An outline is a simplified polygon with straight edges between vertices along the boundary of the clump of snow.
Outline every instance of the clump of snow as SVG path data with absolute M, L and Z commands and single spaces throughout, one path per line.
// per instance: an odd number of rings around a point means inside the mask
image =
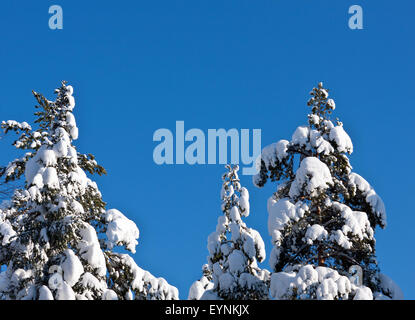
M 106 287 L 106 285 L 104 281 L 101 281 L 98 279 L 92 274 L 88 272 L 84 272 L 86 273 L 83 273 L 79 281 L 80 284 L 85 288 L 101 291 L 104 291 Z
M 330 171 L 325 163 L 321 162 L 318 158 L 314 157 L 305 157 L 301 162 L 300 166 L 297 171 L 295 179 L 292 183 L 290 188 L 289 195 L 292 199 L 302 195 L 302 190 L 306 190 L 306 195 L 310 195 L 311 197 L 316 196 L 321 192 L 327 189 L 333 183 Z
M 56 169 L 53 167 L 47 167 L 44 171 L 42 175 L 43 179 L 43 183 L 49 187 L 51 189 L 59 189 L 60 185 Z
M 117 295 L 113 290 L 108 289 L 106 290 L 105 290 L 102 296 L 102 300 L 118 300 L 118 296 Z
M 257 258 L 259 262 L 263 262 L 265 260 L 266 256 L 265 244 L 259 232 L 256 230 L 249 228 L 249 232 L 244 232 L 243 236 L 245 240 L 244 246 L 244 250 L 250 259 Z
M 213 289 L 214 284 L 212 283 L 214 282 L 209 281 L 207 277 L 203 276 L 200 280 L 195 281 L 189 289 L 188 300 L 200 300 L 205 292 L 206 291 Z
M 308 146 L 309 138 L 309 134 L 310 128 L 307 126 L 299 126 L 297 128 L 292 136 L 291 143 L 295 145 L 306 146 Z
M 242 187 L 240 191 L 239 205 L 242 211 L 241 214 L 246 217 L 249 216 L 250 211 L 249 194 L 248 190 L 244 187 Z
M 67 87 L 66 85 L 66 90 L 65 95 L 68 101 L 68 108 L 71 112 L 75 106 L 75 98 L 73 96 L 73 87 L 69 85 Z
M 321 134 L 318 130 L 312 129 L 314 130 L 310 130 L 310 142 L 311 146 L 315 148 L 317 151 L 317 153 L 327 155 L 333 152 L 335 150 L 332 146 L 329 141 L 325 140 Z
M 261 158 L 264 162 L 265 166 L 266 166 L 267 170 L 276 163 L 276 158 L 277 160 L 276 153 L 276 143 L 274 143 L 269 145 L 264 148 L 263 149 L 261 153 Z
M 298 271 L 295 270 L 284 272 L 273 273 L 271 277 L 270 289 L 270 293 L 272 297 L 278 300 L 295 298 L 306 299 L 331 300 L 336 299 L 348 299 L 350 295 L 356 300 L 372 300 L 373 296 L 370 288 L 363 286 L 357 286 L 351 282 L 349 278 L 340 274 L 336 270 L 326 267 L 315 267 L 311 265 L 300 266 Z
M 59 287 L 56 293 L 56 300 L 76 300 L 75 293 L 71 287 L 65 282 L 63 282 L 60 288 Z
M 70 285 L 68 285 L 66 281 L 63 279 L 62 272 L 62 267 L 61 269 L 60 267 L 55 269 L 56 271 L 49 278 L 48 285 L 49 289 L 56 292 L 55 296 L 56 300 L 75 300 L 75 294 Z M 49 271 L 53 271 L 53 269 Z
M 95 229 L 89 224 L 84 224 L 80 231 L 81 239 L 78 244 L 78 248 L 80 252 L 82 258 L 86 260 L 97 272 L 101 276 L 105 276 L 106 272 L 106 267 L 105 258 L 101 249 Z
M 333 110 L 334 110 L 336 105 L 335 106 L 335 101 L 332 99 L 328 99 L 327 101 L 327 105 Z
M 330 240 L 335 242 L 340 246 L 346 249 L 350 249 L 352 248 L 352 244 L 348 237 L 341 231 L 343 230 L 336 230 L 332 232 L 330 236 Z
M 359 175 L 355 173 L 349 173 L 349 180 L 348 184 L 352 191 L 352 196 L 354 196 L 356 191 L 359 190 L 365 198 L 366 202 L 371 206 L 373 212 L 380 220 L 382 227 L 386 227 L 386 211 L 385 206 L 381 198 L 377 195 L 375 191 L 371 186 L 364 178 Z
M 322 119 L 322 118 L 315 114 L 309 114 L 308 116 L 310 123 L 310 124 L 314 125 L 319 124 Z
M 289 142 L 286 140 L 279 140 L 278 142 L 270 144 L 264 148 L 263 149 L 261 153 L 261 158 L 264 162 L 267 169 L 268 169 L 269 171 L 270 167 L 275 166 L 276 162 L 278 161 L 282 161 L 288 156 L 287 149 Z
M 54 300 L 53 295 L 49 288 L 46 286 L 44 285 L 39 288 L 39 300 Z
M 61 266 L 63 272 L 63 276 L 66 283 L 72 287 L 73 286 L 77 283 L 81 276 L 84 272 L 84 269 L 82 264 L 78 257 L 77 257 L 71 249 L 65 249 L 64 253 L 66 257 L 64 261 Z
M 305 237 L 306 240 L 308 244 L 312 245 L 314 241 L 318 240 L 320 241 L 326 239 L 328 235 L 328 233 L 324 228 L 324 227 L 318 224 L 314 224 L 314 225 L 309 227 L 306 232 Z
M 337 147 L 337 151 L 342 152 L 346 152 L 350 154 L 353 152 L 353 145 L 351 139 L 348 134 L 347 134 L 343 128 L 343 126 L 336 126 L 330 130 L 329 138 L 330 140 L 335 142 Z
M 243 272 L 245 267 L 246 261 L 246 259 L 243 253 L 239 250 L 233 250 L 231 254 L 228 257 L 229 266 L 229 270 L 231 273 L 235 273 L 237 274 Z
M 333 207 L 341 212 L 341 215 L 344 220 L 344 224 L 341 230 L 345 236 L 349 233 L 356 236 L 361 240 L 365 238 L 372 239 L 373 237 L 373 229 L 372 229 L 369 221 L 365 212 L 356 211 L 352 211 L 349 207 L 343 204 L 337 202 L 333 202 Z
M 9 221 L 5 220 L 2 219 L 2 212 L 0 209 L 0 235 L 2 236 L 2 240 L 1 245 L 4 246 L 5 246 L 10 243 L 10 240 L 14 238 L 16 236 L 16 232 L 13 229 Z
M 46 167 L 51 166 L 55 166 L 57 163 L 56 155 L 54 151 L 51 149 L 45 148 L 45 146 L 42 146 L 38 151 L 37 155 L 38 159 L 40 159 Z
M 51 189 L 59 189 L 60 184 L 58 179 L 57 172 L 55 167 L 57 163 L 57 156 L 55 150 L 47 148 L 46 146 L 42 146 L 33 157 L 26 162 L 25 169 L 25 175 L 27 186 L 34 185 L 41 189 L 45 184 Z
M 128 266 L 128 267 L 133 275 L 133 280 L 130 287 L 134 290 L 143 291 L 145 286 L 148 287 L 148 295 L 155 297 L 159 299 L 168 300 L 178 300 L 178 292 L 177 288 L 168 284 L 164 278 L 156 278 L 147 271 L 144 270 L 137 266 L 133 259 L 129 255 L 125 254 L 119 254 L 122 260 L 124 265 Z
M 268 200 L 268 231 L 272 238 L 272 243 L 278 243 L 281 239 L 281 232 L 288 223 L 292 220 L 297 221 L 303 217 L 305 213 L 308 209 L 307 205 L 306 205 L 299 201 L 294 205 L 288 198 L 284 198 L 277 201 L 271 196 Z
M 358 287 L 356 290 L 355 296 L 354 296 L 353 300 L 373 300 L 373 296 L 372 292 L 369 287 L 361 286 L 363 287 Z
M 236 226 L 238 225 L 236 224 L 241 221 L 240 213 L 239 210 L 237 206 L 233 206 L 230 211 L 229 215 L 230 221 L 237 223 L 235 224 L 232 225 Z
M 110 249 L 117 245 L 125 245 L 126 248 L 133 253 L 135 253 L 135 248 L 138 243 L 137 239 L 139 238 L 139 231 L 135 223 L 131 220 L 125 217 L 121 212 L 116 209 L 111 209 L 106 212 L 105 219 L 108 224 L 106 234 L 108 239 L 107 244 Z

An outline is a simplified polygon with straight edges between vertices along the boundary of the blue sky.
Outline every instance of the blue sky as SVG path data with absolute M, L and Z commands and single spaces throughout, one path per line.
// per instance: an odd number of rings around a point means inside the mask
M 211 128 L 261 129 L 263 146 L 281 139 L 289 139 L 297 126 L 306 124 L 308 92 L 321 80 L 330 89 L 337 106 L 335 113 L 343 122 L 354 143 L 354 153 L 350 158 L 355 171 L 366 178 L 383 198 L 388 214 L 388 228 L 376 232 L 378 258 L 381 270 L 399 283 L 407 299 L 415 299 L 415 259 L 413 229 L 415 222 L 413 206 L 414 157 L 413 126 L 414 55 L 415 5 L 412 1 L 311 1 L 307 0 L 287 1 L 224 1 L 99 1 L 22 1 L 3 0 L 0 5 L 0 120 L 32 121 L 35 101 L 31 94 L 32 88 L 52 99 L 54 90 L 63 79 L 74 85 L 77 104 L 74 111 L 81 135 L 76 144 L 80 152 L 95 154 L 98 160 L 108 171 L 108 175 L 96 179 L 109 208 L 117 208 L 137 223 L 141 233 L 135 259 L 140 266 L 167 280 L 180 289 L 180 298 L 185 299 L 192 282 L 200 277 L 202 264 L 206 263 L 208 234 L 214 230 L 220 211 L 221 165 L 182 165 L 158 166 L 153 161 L 153 132 L 161 127 L 174 130 L 177 119 L 185 121 L 185 129 L 198 128 L 206 132 Z M 266 201 L 277 186 L 269 184 L 263 189 L 254 188 L 248 175 L 241 180 L 251 193 L 251 215 L 245 222 L 261 232 L 269 253 L 271 244 L 267 229 Z M 348 7 L 358 3 L 363 7 L 364 30 L 348 29 Z M 63 9 L 63 30 L 52 30 L 48 28 L 49 5 L 60 4 Z M 0 143 L 0 159 L 3 166 L 12 159 L 9 145 Z M 269 268 L 267 259 L 263 266 Z

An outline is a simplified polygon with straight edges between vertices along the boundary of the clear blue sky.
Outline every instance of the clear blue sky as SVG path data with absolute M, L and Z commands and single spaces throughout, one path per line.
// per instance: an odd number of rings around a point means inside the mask
M 153 161 L 153 132 L 159 128 L 175 129 L 175 120 L 185 120 L 185 129 L 234 128 L 262 129 L 263 146 L 283 138 L 289 139 L 297 126 L 306 123 L 308 91 L 320 80 L 330 89 L 337 105 L 336 113 L 353 139 L 355 151 L 351 158 L 354 171 L 366 178 L 383 198 L 387 209 L 388 225 L 385 230 L 376 230 L 377 253 L 381 269 L 401 286 L 407 299 L 415 299 L 415 260 L 414 239 L 415 213 L 413 208 L 414 154 L 414 57 L 415 3 L 411 1 L 331 1 L 224 0 L 196 1 L 20 1 L 2 0 L 0 6 L 0 118 L 32 122 L 35 102 L 31 89 L 44 93 L 50 99 L 61 80 L 68 80 L 75 88 L 76 106 L 74 110 L 81 136 L 76 143 L 79 151 L 94 154 L 108 172 L 107 176 L 96 179 L 109 208 L 117 208 L 137 223 L 142 235 L 134 258 L 140 266 L 165 279 L 180 289 L 180 297 L 186 299 L 190 284 L 199 278 L 208 253 L 206 247 L 207 237 L 215 228 L 220 211 L 221 165 L 192 166 L 188 165 L 158 166 Z M 263 189 L 256 189 L 247 175 L 241 181 L 251 192 L 251 215 L 247 220 L 248 225 L 260 231 L 270 252 L 271 245 L 267 229 L 266 201 L 276 187 L 272 183 Z M 348 29 L 348 7 L 360 3 L 364 14 L 364 30 Z M 63 30 L 50 30 L 48 7 L 57 3 L 63 7 Z M 0 159 L 3 166 L 10 160 L 10 146 L 0 143 Z

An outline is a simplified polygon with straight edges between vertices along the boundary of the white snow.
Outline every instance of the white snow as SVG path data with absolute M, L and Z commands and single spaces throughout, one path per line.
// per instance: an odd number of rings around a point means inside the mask
M 242 187 L 240 191 L 241 197 L 240 195 L 239 202 L 239 206 L 241 207 L 242 211 L 242 215 L 246 217 L 249 216 L 250 211 L 249 194 L 248 190 L 244 187 Z
M 292 136 L 291 143 L 295 145 L 306 146 L 308 146 L 307 145 L 309 141 L 309 132 L 310 128 L 307 126 L 300 126 L 299 125 Z
M 64 261 L 61 266 L 63 273 L 64 280 L 65 280 L 68 285 L 72 287 L 73 286 L 79 281 L 80 277 L 84 272 L 84 269 L 82 264 L 78 257 L 77 257 L 71 249 L 65 249 L 64 253 L 66 257 Z
M 75 294 L 71 287 L 65 282 L 63 281 L 61 285 L 57 290 L 56 295 L 56 300 L 75 300 Z
M 287 198 L 284 198 L 277 201 L 271 196 L 268 200 L 268 231 L 272 238 L 272 243 L 278 243 L 281 238 L 281 232 L 290 220 L 297 221 L 303 217 L 308 208 L 306 205 L 301 202 L 294 204 Z
M 209 252 L 210 255 L 215 255 L 216 252 L 218 252 L 220 241 L 220 236 L 221 232 L 216 231 L 209 234 L 207 244 L 207 248 Z
M 276 143 L 274 143 L 269 145 L 264 148 L 263 149 L 261 153 L 261 158 L 264 162 L 267 169 L 269 170 L 270 166 L 273 166 L 276 162 L 277 157 L 276 156 Z
M 48 285 L 51 290 L 56 290 L 62 287 L 63 282 L 63 278 L 60 272 L 56 272 L 51 275 L 48 282 Z
M 342 230 L 343 234 L 347 235 L 349 232 L 356 236 L 363 241 L 364 238 L 373 239 L 373 230 L 370 225 L 370 223 L 365 212 L 356 211 L 352 211 L 348 206 L 333 201 L 333 207 L 338 209 L 341 211 L 341 215 L 345 220 Z
M 47 167 L 44 171 L 42 175 L 43 179 L 43 183 L 49 187 L 51 189 L 59 189 L 60 185 L 56 169 L 53 167 Z
M 26 162 L 25 169 L 25 176 L 27 185 L 29 185 L 33 184 L 33 180 L 36 175 L 41 167 L 39 163 L 38 164 L 38 159 L 35 155 L 34 157 L 30 159 Z
M 377 195 L 375 191 L 371 186 L 364 178 L 359 175 L 355 173 L 349 173 L 349 180 L 348 185 L 356 190 L 357 189 L 362 193 L 365 198 L 367 203 L 369 203 L 375 215 L 379 217 L 381 222 L 381 227 L 386 227 L 387 222 L 386 211 L 385 206 L 381 198 Z
M 373 296 L 372 292 L 369 287 L 361 286 L 363 287 L 359 287 L 356 289 L 356 293 L 353 299 L 354 300 L 373 300 Z
M 239 207 L 233 206 L 230 211 L 229 215 L 230 219 L 230 221 L 237 222 L 241 221 L 240 213 L 238 208 Z
M 200 280 L 194 282 L 190 288 L 189 291 L 188 300 L 200 300 L 203 295 L 205 291 L 213 289 L 214 284 L 208 280 L 204 275 Z
M 84 272 L 86 273 L 83 273 L 79 281 L 79 282 L 83 287 L 101 291 L 103 291 L 105 288 L 106 286 L 104 281 L 104 283 L 96 278 L 94 275 L 88 272 Z
M 245 246 L 244 245 L 244 250 L 249 256 L 250 257 L 256 257 L 256 258 L 259 262 L 263 262 L 265 260 L 266 256 L 265 244 L 259 232 L 256 230 L 249 228 L 249 233 L 245 233 L 246 238 L 247 240 L 252 237 L 255 248 L 255 253 L 252 248 L 245 250 Z
M 276 147 L 276 154 L 279 161 L 282 162 L 288 155 L 287 150 L 289 143 L 289 141 L 285 140 L 279 140 L 276 144 L 275 149 Z
M 57 160 L 55 152 L 51 149 L 44 148 L 46 147 L 44 146 L 43 146 L 38 150 L 37 155 L 38 159 L 40 159 L 46 167 L 50 166 L 54 166 L 57 164 Z
M 66 115 L 66 122 L 68 126 L 69 130 L 69 132 L 73 140 L 77 140 L 78 138 L 78 129 L 76 125 L 76 121 L 74 115 L 71 113 L 73 112 L 67 112 Z
M 221 291 L 231 291 L 235 285 L 235 280 L 233 276 L 229 273 L 224 273 L 219 276 L 219 286 Z
M 314 114 L 309 114 L 308 117 L 309 119 L 311 124 L 319 124 L 319 123 L 321 119 L 318 115 Z
M 295 179 L 292 183 L 290 188 L 289 195 L 292 199 L 302 195 L 301 191 L 305 186 L 304 190 L 308 193 L 306 194 L 312 196 L 317 196 L 319 192 L 326 190 L 329 186 L 329 185 L 333 183 L 330 171 L 325 163 L 321 162 L 318 158 L 314 157 L 305 157 L 301 162 L 300 166 L 297 171 Z
M 31 184 L 32 184 L 39 189 L 43 188 L 44 185 L 43 180 L 43 174 L 45 170 L 44 168 L 41 168 L 38 172 L 34 177 Z
M 282 299 L 287 295 L 289 295 L 293 287 L 294 287 L 293 282 L 296 276 L 297 275 L 293 272 L 288 273 L 286 272 L 281 272 L 277 273 L 273 273 L 271 276 L 270 291 L 271 296 L 277 300 Z
M 326 239 L 328 235 L 328 232 L 322 226 L 318 224 L 314 224 L 314 225 L 309 227 L 306 232 L 305 236 L 307 243 L 311 245 L 315 240 L 319 240 L 320 241 Z
M 340 275 L 336 270 L 325 267 L 314 267 L 310 265 L 301 266 L 298 272 L 293 271 L 273 273 L 271 277 L 270 289 L 270 293 L 272 297 L 278 300 L 283 299 L 289 299 L 292 295 L 296 295 L 304 299 L 333 300 L 331 299 L 347 299 L 349 295 L 353 292 L 354 288 L 347 277 Z
M 72 96 L 74 91 L 73 87 L 71 85 L 67 85 L 66 88 L 66 92 L 67 90 L 66 95 L 68 96 Z
M 131 289 L 136 290 L 142 291 L 146 283 L 150 284 L 151 288 L 149 289 L 151 290 L 150 294 L 154 294 L 158 293 L 162 299 L 171 300 L 169 299 L 178 300 L 178 291 L 175 287 L 170 285 L 162 278 L 156 278 L 147 271 L 141 269 L 129 255 L 125 254 L 118 254 L 122 261 L 124 265 L 128 267 L 133 276 L 133 280 L 131 284 Z
M 38 299 L 41 300 L 54 300 L 52 292 L 51 292 L 47 286 L 44 285 L 39 288 L 39 295 Z
M 318 130 L 312 129 L 314 130 L 310 130 L 310 143 L 312 147 L 316 148 L 317 153 L 321 154 L 328 155 L 334 151 L 334 149 L 332 145 L 331 145 L 329 141 L 325 140 Z
M 137 239 L 139 238 L 139 231 L 135 223 L 131 220 L 125 217 L 121 212 L 116 209 L 111 209 L 106 212 L 105 218 L 108 224 L 106 234 L 108 239 L 107 244 L 110 249 L 117 245 L 123 244 L 127 249 L 133 253 L 135 253 L 135 248 L 138 243 Z
M 82 214 L 84 213 L 84 209 L 82 205 L 78 201 L 74 200 L 72 200 L 71 207 L 75 214 Z
M 70 133 L 73 140 L 77 140 L 78 139 L 79 131 L 78 127 L 73 127 L 70 129 Z
M 117 295 L 113 290 L 108 289 L 106 290 L 105 290 L 102 296 L 102 300 L 118 300 L 118 296 Z
M 81 168 L 77 167 L 76 170 L 69 173 L 68 178 L 73 182 L 78 184 L 79 190 L 81 194 L 84 194 L 88 184 L 90 180 L 87 177 L 85 173 Z
M 16 232 L 13 229 L 9 221 L 2 221 L 2 213 L 0 209 L 0 233 L 3 238 L 2 241 L 2 246 L 7 246 L 5 245 L 9 244 L 11 239 L 16 236 Z
M 75 106 L 75 98 L 71 95 L 67 95 L 68 101 L 68 106 L 69 110 L 73 110 L 73 109 Z
M 343 126 L 336 126 L 330 130 L 329 138 L 330 140 L 335 142 L 337 146 L 337 151 L 342 152 L 346 152 L 350 154 L 353 152 L 353 145 L 351 139 L 348 134 L 347 134 L 343 128 Z
M 96 232 L 94 228 L 86 222 L 80 230 L 80 235 L 82 239 L 78 244 L 78 249 L 80 250 L 81 256 L 84 259 L 97 271 L 99 276 L 105 276 L 106 272 L 106 265 L 104 256 L 100 246 Z
M 333 110 L 335 109 L 336 105 L 334 100 L 332 99 L 328 99 L 327 101 L 327 105 Z
M 62 139 L 56 143 L 53 147 L 53 150 L 54 152 L 57 157 L 66 157 L 68 153 L 68 143 L 63 139 Z
M 229 266 L 229 270 L 231 273 L 235 273 L 237 274 L 243 272 L 246 264 L 246 259 L 243 253 L 239 250 L 233 250 L 231 254 L 228 257 Z
M 351 249 L 352 245 L 352 243 L 350 242 L 348 237 L 340 230 L 336 230 L 332 232 L 330 236 L 330 240 L 335 242 L 340 246 L 346 249 Z
M 262 152 L 261 153 L 261 158 L 264 162 L 268 170 L 269 170 L 271 166 L 275 166 L 277 160 L 281 162 L 285 158 L 288 156 L 287 149 L 289 142 L 286 140 L 279 140 L 278 142 L 274 143 L 271 144 L 263 148 Z

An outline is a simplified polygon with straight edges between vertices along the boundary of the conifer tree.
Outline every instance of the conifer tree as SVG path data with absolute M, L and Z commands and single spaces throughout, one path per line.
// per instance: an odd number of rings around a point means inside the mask
M 352 171 L 348 156 L 353 152 L 353 145 L 341 122 L 337 120 L 335 124 L 329 118 L 335 108 L 335 101 L 329 98 L 329 92 L 320 82 L 317 88 L 313 88 L 308 104 L 311 108 L 311 112 L 308 116 L 308 125 L 298 127 L 293 134 L 291 141 L 281 140 L 263 149 L 261 156 L 260 171 L 254 178 L 254 184 L 261 188 L 269 179 L 278 183 L 277 191 L 268 199 L 268 227 L 274 247 L 270 259 L 270 264 L 273 271 L 270 288 L 271 294 L 275 299 L 372 299 L 403 298 L 402 293 L 397 285 L 385 275 L 381 275 L 375 254 L 375 242 L 374 231 L 377 226 L 383 228 L 387 225 L 384 203 L 367 181 Z
M 33 92 L 38 104 L 36 113 L 38 129 L 34 130 L 27 122 L 3 121 L 1 126 L 5 133 L 13 130 L 19 137 L 14 143 L 15 147 L 25 152 L 22 157 L 13 161 L 0 170 L 0 176 L 6 183 L 24 179 L 24 188 L 16 189 L 11 199 L 2 203 L 0 209 L 0 266 L 7 266 L 0 274 L 0 299 L 52 300 L 87 299 L 178 299 L 177 289 L 171 286 L 162 278 L 156 278 L 146 271 L 138 267 L 130 255 L 116 252 L 114 248 L 122 246 L 134 254 L 140 232 L 135 224 L 116 209 L 107 210 L 96 183 L 85 174 L 105 174 L 105 169 L 97 163 L 93 155 L 79 153 L 72 142 L 78 138 L 78 130 L 73 112 L 75 104 L 72 87 L 62 81 L 62 86 L 54 91 L 57 95 L 56 101 L 49 101 L 41 94 Z
M 268 299 L 269 272 L 258 267 L 257 262 L 262 262 L 265 258 L 265 249 L 263 241 L 260 235 L 257 231 L 247 227 L 241 218 L 248 216 L 250 212 L 249 195 L 248 190 L 241 186 L 238 174 L 239 166 L 226 165 L 227 172 L 222 176 L 223 184 L 221 195 L 223 215 L 219 216 L 216 231 L 210 234 L 208 238 L 208 264 L 204 266 L 202 279 L 195 282 L 190 289 L 189 299 L 216 300 L 261 300 Z

